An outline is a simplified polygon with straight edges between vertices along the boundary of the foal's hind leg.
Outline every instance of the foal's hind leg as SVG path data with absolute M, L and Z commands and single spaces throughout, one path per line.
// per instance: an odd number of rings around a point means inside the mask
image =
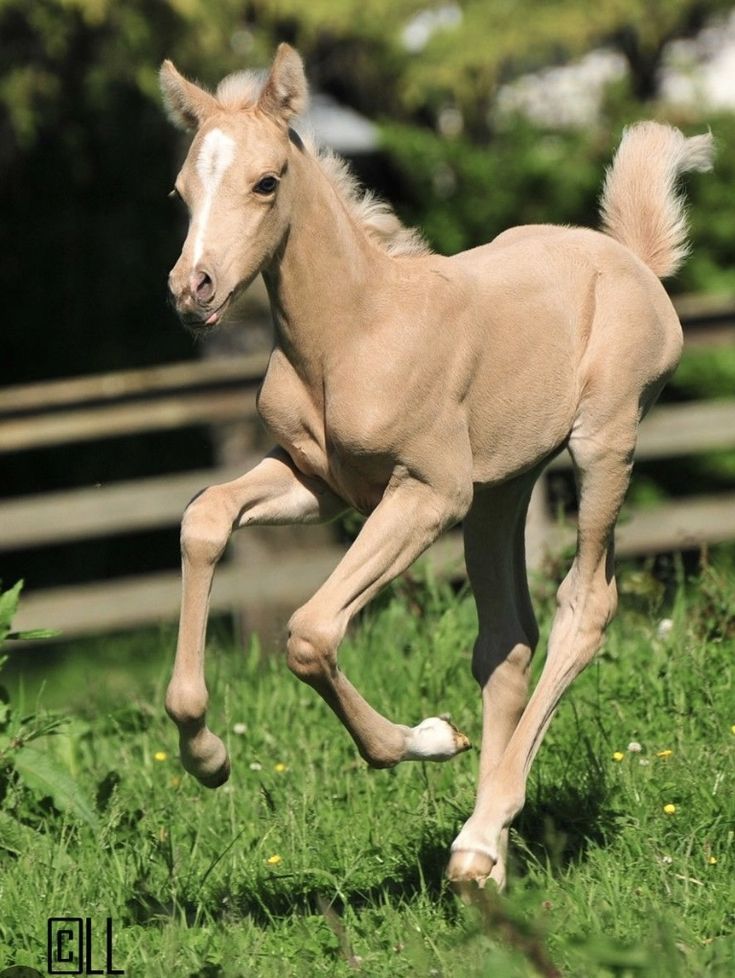
M 496 769 L 490 785 L 483 785 L 476 809 L 453 844 L 449 871 L 450 879 L 484 883 L 500 857 L 502 833 L 524 805 L 528 772 L 553 714 L 565 690 L 590 661 L 599 647 L 607 624 L 615 612 L 617 597 L 613 569 L 613 529 L 629 482 L 638 418 L 638 405 L 631 411 L 626 404 L 604 415 L 606 423 L 597 424 L 581 416 L 570 439 L 569 448 L 576 466 L 579 490 L 578 547 L 571 569 L 557 592 L 558 606 L 552 629 L 544 671 Z
M 495 772 L 527 702 L 529 666 L 538 637 L 538 631 L 528 589 L 525 561 L 525 519 L 535 476 L 534 472 L 500 486 L 477 493 L 471 510 L 464 522 L 465 554 L 467 569 L 478 609 L 479 631 L 473 654 L 472 673 L 482 689 L 483 727 L 477 806 L 480 811 L 487 802 L 486 793 L 493 790 Z M 497 863 L 488 861 L 485 870 L 501 889 L 504 884 L 508 829 L 503 829 Z M 469 859 L 475 870 L 480 857 L 476 852 L 456 855 L 449 874 L 462 878 L 464 860 Z

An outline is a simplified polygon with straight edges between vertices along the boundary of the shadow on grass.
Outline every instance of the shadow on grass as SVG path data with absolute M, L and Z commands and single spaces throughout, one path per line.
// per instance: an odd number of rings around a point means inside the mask
M 529 800 L 514 824 L 511 840 L 511 875 L 526 875 L 533 865 L 540 865 L 555 874 L 565 871 L 569 866 L 583 861 L 590 847 L 601 848 L 607 847 L 621 830 L 620 812 L 611 807 L 604 772 L 593 764 L 581 774 L 579 783 L 568 782 L 543 786 Z
M 179 901 L 176 905 L 169 901 L 163 902 L 144 885 L 139 885 L 134 896 L 127 901 L 128 921 L 141 925 L 163 923 L 175 915 L 183 916 L 190 924 L 203 915 L 209 920 L 241 918 L 246 917 L 257 926 L 267 927 L 280 917 L 322 915 L 326 904 L 340 915 L 348 905 L 355 910 L 380 905 L 388 897 L 397 902 L 410 902 L 421 894 L 438 903 L 445 892 L 444 871 L 447 859 L 448 840 L 427 837 L 422 841 L 409 862 L 394 868 L 391 874 L 377 880 L 338 887 L 312 875 L 281 874 L 259 880 L 251 887 L 235 889 L 222 885 L 208 892 L 206 900 L 198 904 L 190 900 Z M 448 901 L 447 912 L 452 917 L 454 904 Z
M 229 895 L 229 911 L 248 916 L 254 923 L 263 926 L 277 918 L 293 914 L 313 915 L 323 913 L 325 902 L 340 915 L 348 905 L 354 910 L 381 905 L 388 898 L 392 902 L 410 902 L 420 895 L 427 897 L 433 902 L 439 902 L 445 888 L 443 873 L 447 857 L 447 843 L 426 837 L 409 862 L 394 868 L 390 875 L 364 884 L 342 886 L 337 890 L 322 881 L 307 877 L 299 879 L 295 877 L 269 880 L 262 883 L 257 890 L 245 890 Z
M 348 906 L 354 910 L 378 906 L 388 900 L 393 903 L 411 903 L 421 896 L 440 907 L 449 921 L 458 914 L 457 900 L 449 899 L 444 873 L 448 859 L 452 830 L 427 825 L 415 848 L 407 849 L 404 863 L 394 867 L 388 875 L 359 882 L 329 882 L 329 870 L 318 874 L 275 874 L 238 887 L 224 882 L 207 891 L 203 900 L 190 893 L 163 903 L 141 880 L 127 907 L 130 921 L 139 924 L 154 924 L 178 914 L 190 923 L 207 920 L 247 918 L 257 926 L 266 927 L 281 917 L 323 915 L 326 907 L 338 915 Z M 510 851 L 510 880 L 528 875 L 537 868 L 556 876 L 584 860 L 589 849 L 607 847 L 623 827 L 620 813 L 610 805 L 606 772 L 581 729 L 562 780 L 552 783 L 537 781 L 513 827 Z
M 450 838 L 434 831 L 427 832 L 412 855 L 388 874 L 376 880 L 337 886 L 312 875 L 281 874 L 259 880 L 251 886 L 233 889 L 224 884 L 208 891 L 205 901 L 181 900 L 175 904 L 162 902 L 145 886 L 140 886 L 127 905 L 129 920 L 134 923 L 154 925 L 174 916 L 183 917 L 190 924 L 206 919 L 213 920 L 247 918 L 257 926 L 268 927 L 276 920 L 287 917 L 321 915 L 326 905 L 340 916 L 347 906 L 355 910 L 378 906 L 388 899 L 393 903 L 410 903 L 420 896 L 440 906 L 447 920 L 452 921 L 460 912 L 457 900 L 447 899 L 448 891 L 444 877 Z M 584 785 L 569 783 L 542 786 L 528 802 L 515 825 L 511 847 L 511 878 L 527 875 L 535 865 L 543 867 L 554 875 L 564 872 L 570 865 L 583 861 L 589 848 L 607 846 L 620 829 L 619 816 L 608 804 L 603 775 L 593 769 L 585 771 Z

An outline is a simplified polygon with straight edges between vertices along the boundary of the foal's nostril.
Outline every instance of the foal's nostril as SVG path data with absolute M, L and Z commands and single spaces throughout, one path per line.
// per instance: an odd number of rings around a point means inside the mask
M 213 296 L 215 291 L 214 283 L 212 278 L 204 269 L 197 269 L 192 276 L 192 291 L 198 302 L 203 303 L 209 302 Z

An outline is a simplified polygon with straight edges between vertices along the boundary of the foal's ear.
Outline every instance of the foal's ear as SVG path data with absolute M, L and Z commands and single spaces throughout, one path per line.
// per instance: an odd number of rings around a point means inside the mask
M 293 116 L 298 115 L 305 110 L 308 100 L 308 87 L 301 58 L 293 48 L 285 43 L 281 43 L 278 48 L 272 65 L 258 102 L 258 107 L 268 114 L 287 123 Z
M 185 131 L 197 129 L 217 109 L 218 104 L 214 96 L 182 76 L 170 60 L 165 60 L 161 68 L 159 77 L 164 107 L 169 118 L 176 127 Z

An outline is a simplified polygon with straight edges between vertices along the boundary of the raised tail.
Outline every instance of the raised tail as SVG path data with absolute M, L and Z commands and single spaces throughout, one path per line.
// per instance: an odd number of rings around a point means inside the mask
M 707 171 L 712 168 L 714 145 L 711 133 L 686 138 L 677 128 L 653 122 L 641 122 L 626 129 L 612 164 L 607 172 L 600 203 L 602 230 L 627 247 L 646 263 L 660 279 L 676 273 L 688 253 L 686 210 L 683 196 L 676 189 L 678 175 L 689 170 Z

